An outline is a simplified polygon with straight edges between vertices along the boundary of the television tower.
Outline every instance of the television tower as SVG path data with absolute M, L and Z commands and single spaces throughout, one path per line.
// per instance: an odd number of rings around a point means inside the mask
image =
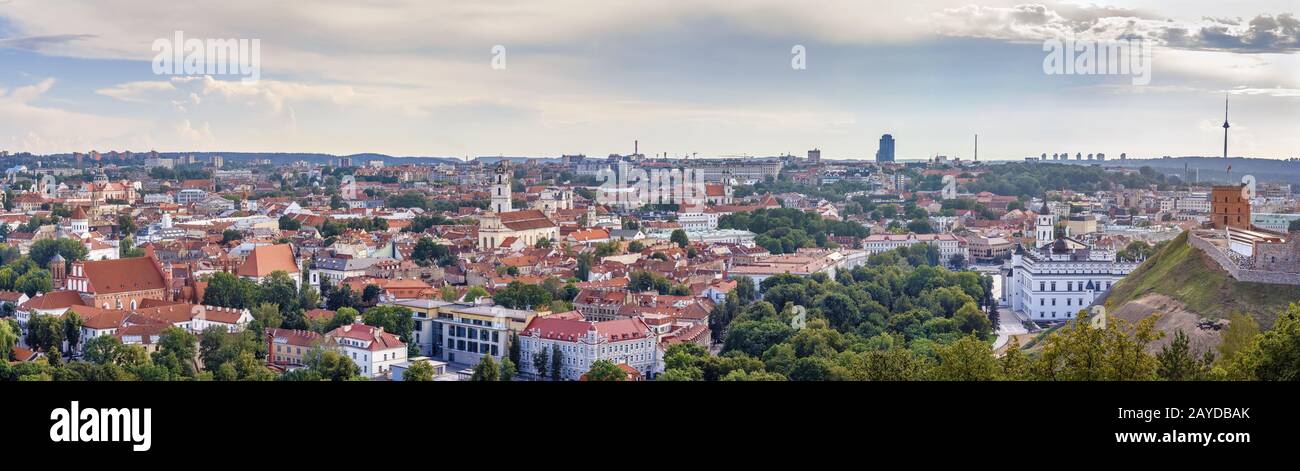
M 1228 116 L 1228 94 L 1225 94 L 1225 120 L 1223 124 L 1224 132 L 1224 140 L 1223 149 L 1224 159 L 1228 158 L 1228 131 L 1229 127 Z

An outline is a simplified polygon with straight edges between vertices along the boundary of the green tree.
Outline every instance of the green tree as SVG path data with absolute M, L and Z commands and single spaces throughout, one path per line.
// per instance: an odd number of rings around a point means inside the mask
M 551 379 L 554 381 L 560 380 L 562 376 L 563 360 L 564 362 L 564 355 L 557 344 L 553 344 L 550 357 L 551 361 L 550 369 L 549 370 Z
M 724 351 L 740 351 L 752 356 L 758 356 L 772 346 L 782 342 L 794 333 L 789 325 L 774 319 L 759 321 L 746 320 L 733 323 L 728 332 L 724 345 Z
M 512 331 L 509 337 L 508 354 L 508 358 L 513 364 L 518 365 L 521 358 L 521 346 L 519 337 L 516 331 Z
M 84 320 L 75 312 L 70 310 L 64 314 L 63 322 L 64 338 L 67 343 L 70 350 L 74 351 L 81 340 L 81 330 L 84 325 Z
M 378 285 L 372 284 L 368 284 L 364 289 L 362 295 L 362 302 L 368 305 L 376 305 L 383 290 Z
M 547 377 L 547 368 L 550 364 L 549 355 L 549 350 L 542 348 L 537 351 L 537 353 L 532 356 L 532 362 L 537 378 L 541 379 Z
M 962 333 L 978 335 L 981 338 L 987 337 L 992 332 L 992 325 L 987 315 L 981 312 L 974 302 L 968 302 L 961 307 L 956 313 L 953 318 L 957 323 L 958 328 Z
M 10 360 L 12 348 L 18 344 L 18 332 L 15 332 L 9 322 L 0 322 L 0 362 L 6 362 Z
M 308 380 L 347 381 L 360 379 L 360 370 L 354 362 L 334 349 L 318 346 L 313 348 L 306 356 L 307 369 L 312 371 L 303 377 L 297 377 L 285 378 L 291 380 Z
M 354 324 L 359 314 L 356 309 L 348 307 L 344 307 L 337 310 L 325 328 L 325 332 L 328 332 L 345 325 Z
M 489 294 L 486 289 L 481 286 L 473 286 L 468 289 L 463 297 L 464 302 L 472 303 L 479 298 L 485 296 Z
M 48 352 L 61 345 L 64 339 L 64 330 L 62 321 L 57 317 L 45 315 L 33 315 L 29 320 L 26 327 L 27 331 L 25 341 L 28 346 L 40 351 Z
M 752 278 L 747 276 L 739 276 L 732 279 L 737 283 L 734 290 L 737 294 L 739 301 L 743 304 L 747 304 L 753 301 L 757 298 L 757 295 L 754 282 Z
M 585 374 L 586 381 L 623 381 L 626 377 L 626 373 L 614 363 L 608 360 L 598 360 L 593 362 L 589 370 Z
M 1011 338 L 1005 352 L 998 362 L 999 373 L 999 378 L 1003 380 L 1014 381 L 1021 381 L 1030 379 L 1029 366 L 1029 359 L 1022 350 L 1018 340 L 1015 336 Z
M 497 363 L 491 355 L 483 355 L 479 363 L 475 366 L 471 377 L 471 381 L 500 381 L 500 369 Z
M 38 293 L 49 292 L 52 288 L 52 280 L 50 272 L 44 269 L 35 269 L 27 272 L 18 277 L 14 284 L 13 290 L 25 293 L 29 296 L 34 296 Z
M 999 374 L 999 368 L 989 343 L 973 335 L 968 335 L 948 345 L 942 346 L 938 349 L 939 361 L 932 373 L 932 378 L 936 380 L 959 381 L 991 381 Z
M 252 281 L 240 278 L 231 273 L 219 272 L 212 275 L 208 281 L 208 285 L 204 293 L 203 304 L 207 305 L 242 309 L 254 306 L 263 299 L 258 286 Z M 282 298 L 268 298 L 272 299 L 284 299 Z
M 419 354 L 418 347 L 413 340 L 414 319 L 410 308 L 393 306 L 378 306 L 366 310 L 362 316 L 363 322 L 371 326 L 381 327 L 386 331 L 398 335 L 402 342 L 408 346 L 408 356 L 415 356 Z
M 1238 353 L 1250 347 L 1259 333 L 1259 325 L 1253 317 L 1242 313 L 1230 314 L 1228 327 L 1223 332 L 1221 336 L 1221 342 L 1218 347 L 1220 362 L 1228 363 L 1234 360 Z
M 419 361 L 411 364 L 403 374 L 402 381 L 432 381 L 434 377 L 434 370 L 431 364 L 426 361 Z
M 515 362 L 514 362 L 508 358 L 501 360 L 500 373 L 500 381 L 513 381 L 514 377 L 518 374 L 518 370 Z
M 279 307 L 274 303 L 264 302 L 250 310 L 250 314 L 254 317 L 254 321 L 251 326 L 252 330 L 260 336 L 264 335 L 267 329 L 280 328 L 283 321 Z
M 670 238 L 670 242 L 676 244 L 681 248 L 686 248 L 689 243 L 688 237 L 685 231 L 681 229 L 677 229 L 671 232 Z
M 48 267 L 50 261 L 56 254 L 60 255 L 69 263 L 79 260 L 85 260 L 88 251 L 84 245 L 75 240 L 67 238 L 45 239 L 34 242 L 29 250 L 29 257 L 40 267 Z
M 1263 381 L 1300 381 L 1300 304 L 1292 303 L 1286 312 L 1279 316 L 1271 329 L 1257 336 L 1250 346 L 1236 354 L 1233 360 L 1236 364 L 1233 369 L 1246 374 L 1246 378 L 1251 378 Z
M 87 361 L 98 364 L 115 364 L 118 360 L 119 352 L 123 346 L 119 339 L 110 335 L 102 335 L 88 339 L 83 347 L 83 358 Z
M 536 308 L 548 305 L 553 299 L 551 294 L 540 285 L 527 284 L 517 281 L 512 281 L 503 289 L 497 291 L 492 297 L 496 304 L 507 308 L 516 309 Z
M 1209 367 L 1191 353 L 1189 336 L 1181 330 L 1177 330 L 1171 343 L 1165 345 L 1157 356 L 1159 364 L 1157 373 L 1161 379 L 1172 381 L 1206 380 L 1209 373 Z
M 435 243 L 430 237 L 421 237 L 412 252 L 411 258 L 422 266 L 429 266 L 435 263 L 441 266 L 447 266 L 452 264 L 454 260 L 451 255 L 450 249 L 444 245 Z
M 162 331 L 158 341 L 158 348 L 153 354 L 153 362 L 167 369 L 175 376 L 192 377 L 196 374 L 194 364 L 197 353 L 197 336 L 177 327 L 168 327 Z
M 1149 316 L 1133 326 L 1121 319 L 1111 319 L 1104 328 L 1094 328 L 1089 325 L 1087 312 L 1081 310 L 1076 320 L 1048 336 L 1041 351 L 1031 366 L 1035 379 L 1046 380 L 1091 381 L 1124 381 L 1157 379 L 1158 362 L 1155 357 L 1145 352 L 1146 345 L 1159 337 L 1154 327 L 1159 315 Z
M 283 231 L 297 231 L 301 229 L 302 223 L 292 218 L 290 215 L 286 214 L 281 216 L 278 221 L 278 228 Z

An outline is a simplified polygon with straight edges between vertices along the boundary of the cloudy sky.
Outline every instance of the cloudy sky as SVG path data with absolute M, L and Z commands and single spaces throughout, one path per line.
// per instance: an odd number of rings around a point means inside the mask
M 387 0 L 258 1 L 0 0 L 0 150 L 47 153 L 91 150 L 372 152 L 434 156 L 531 155 L 630 153 L 635 139 L 645 154 L 773 155 L 819 147 L 826 158 L 863 158 L 873 155 L 882 132 L 895 135 L 899 158 L 970 157 L 973 135 L 979 133 L 981 157 L 1009 159 L 1054 152 L 1104 152 L 1110 157 L 1220 154 L 1223 94 L 1232 93 L 1232 154 L 1272 158 L 1300 157 L 1300 23 L 1295 1 L 1115 0 L 1097 2 L 941 0 L 882 1 L 668 0 L 504 0 L 499 1 Z M 261 78 L 247 85 L 231 74 L 213 77 L 154 74 L 155 40 L 171 40 L 178 29 L 188 39 L 260 39 Z M 1044 39 L 1110 40 L 1139 37 L 1155 45 L 1150 84 L 1137 86 L 1129 76 L 1044 74 Z M 805 49 L 806 70 L 792 69 L 792 47 Z M 496 45 L 504 46 L 504 69 L 493 68 Z

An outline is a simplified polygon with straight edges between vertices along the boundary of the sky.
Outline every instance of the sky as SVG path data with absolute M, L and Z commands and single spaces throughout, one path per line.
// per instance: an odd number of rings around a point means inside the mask
M 1300 158 L 1300 26 L 1294 1 L 991 1 L 565 0 L 455 1 L 433 0 L 322 0 L 318 1 L 204 0 L 173 2 L 106 0 L 0 0 L 0 151 L 50 153 L 97 150 L 382 153 L 399 156 L 536 156 L 629 154 L 638 140 L 642 154 L 671 156 L 801 155 L 815 147 L 830 159 L 873 158 L 881 133 L 895 136 L 898 159 L 971 156 L 975 133 L 981 159 L 1015 159 L 1059 152 L 1138 157 L 1222 154 L 1223 97 L 1231 95 L 1230 153 L 1237 157 Z M 1130 75 L 1045 74 L 1044 40 L 1089 41 L 1137 39 L 1152 47 L 1150 82 L 1137 85 Z M 178 30 L 187 39 L 258 39 L 260 76 L 155 73 L 158 42 L 172 43 Z

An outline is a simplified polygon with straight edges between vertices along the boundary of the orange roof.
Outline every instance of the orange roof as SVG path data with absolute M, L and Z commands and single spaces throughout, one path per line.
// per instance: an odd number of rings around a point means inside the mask
M 72 306 L 82 306 L 84 303 L 79 293 L 75 291 L 54 291 L 35 297 L 31 298 L 20 306 L 23 310 L 37 309 L 44 310 L 66 308 Z
M 568 236 L 576 241 L 581 242 L 596 240 L 609 239 L 609 234 L 605 229 L 599 228 L 594 228 L 592 229 L 575 231 Z
M 278 244 L 274 245 L 256 247 L 238 270 L 238 275 L 252 277 L 262 277 L 270 275 L 273 271 L 283 271 L 290 274 L 299 272 L 290 244 Z
M 162 272 L 152 259 L 148 257 L 136 257 L 127 259 L 92 261 L 82 262 L 85 275 L 90 282 L 90 291 L 98 294 L 102 294 L 167 288 Z

